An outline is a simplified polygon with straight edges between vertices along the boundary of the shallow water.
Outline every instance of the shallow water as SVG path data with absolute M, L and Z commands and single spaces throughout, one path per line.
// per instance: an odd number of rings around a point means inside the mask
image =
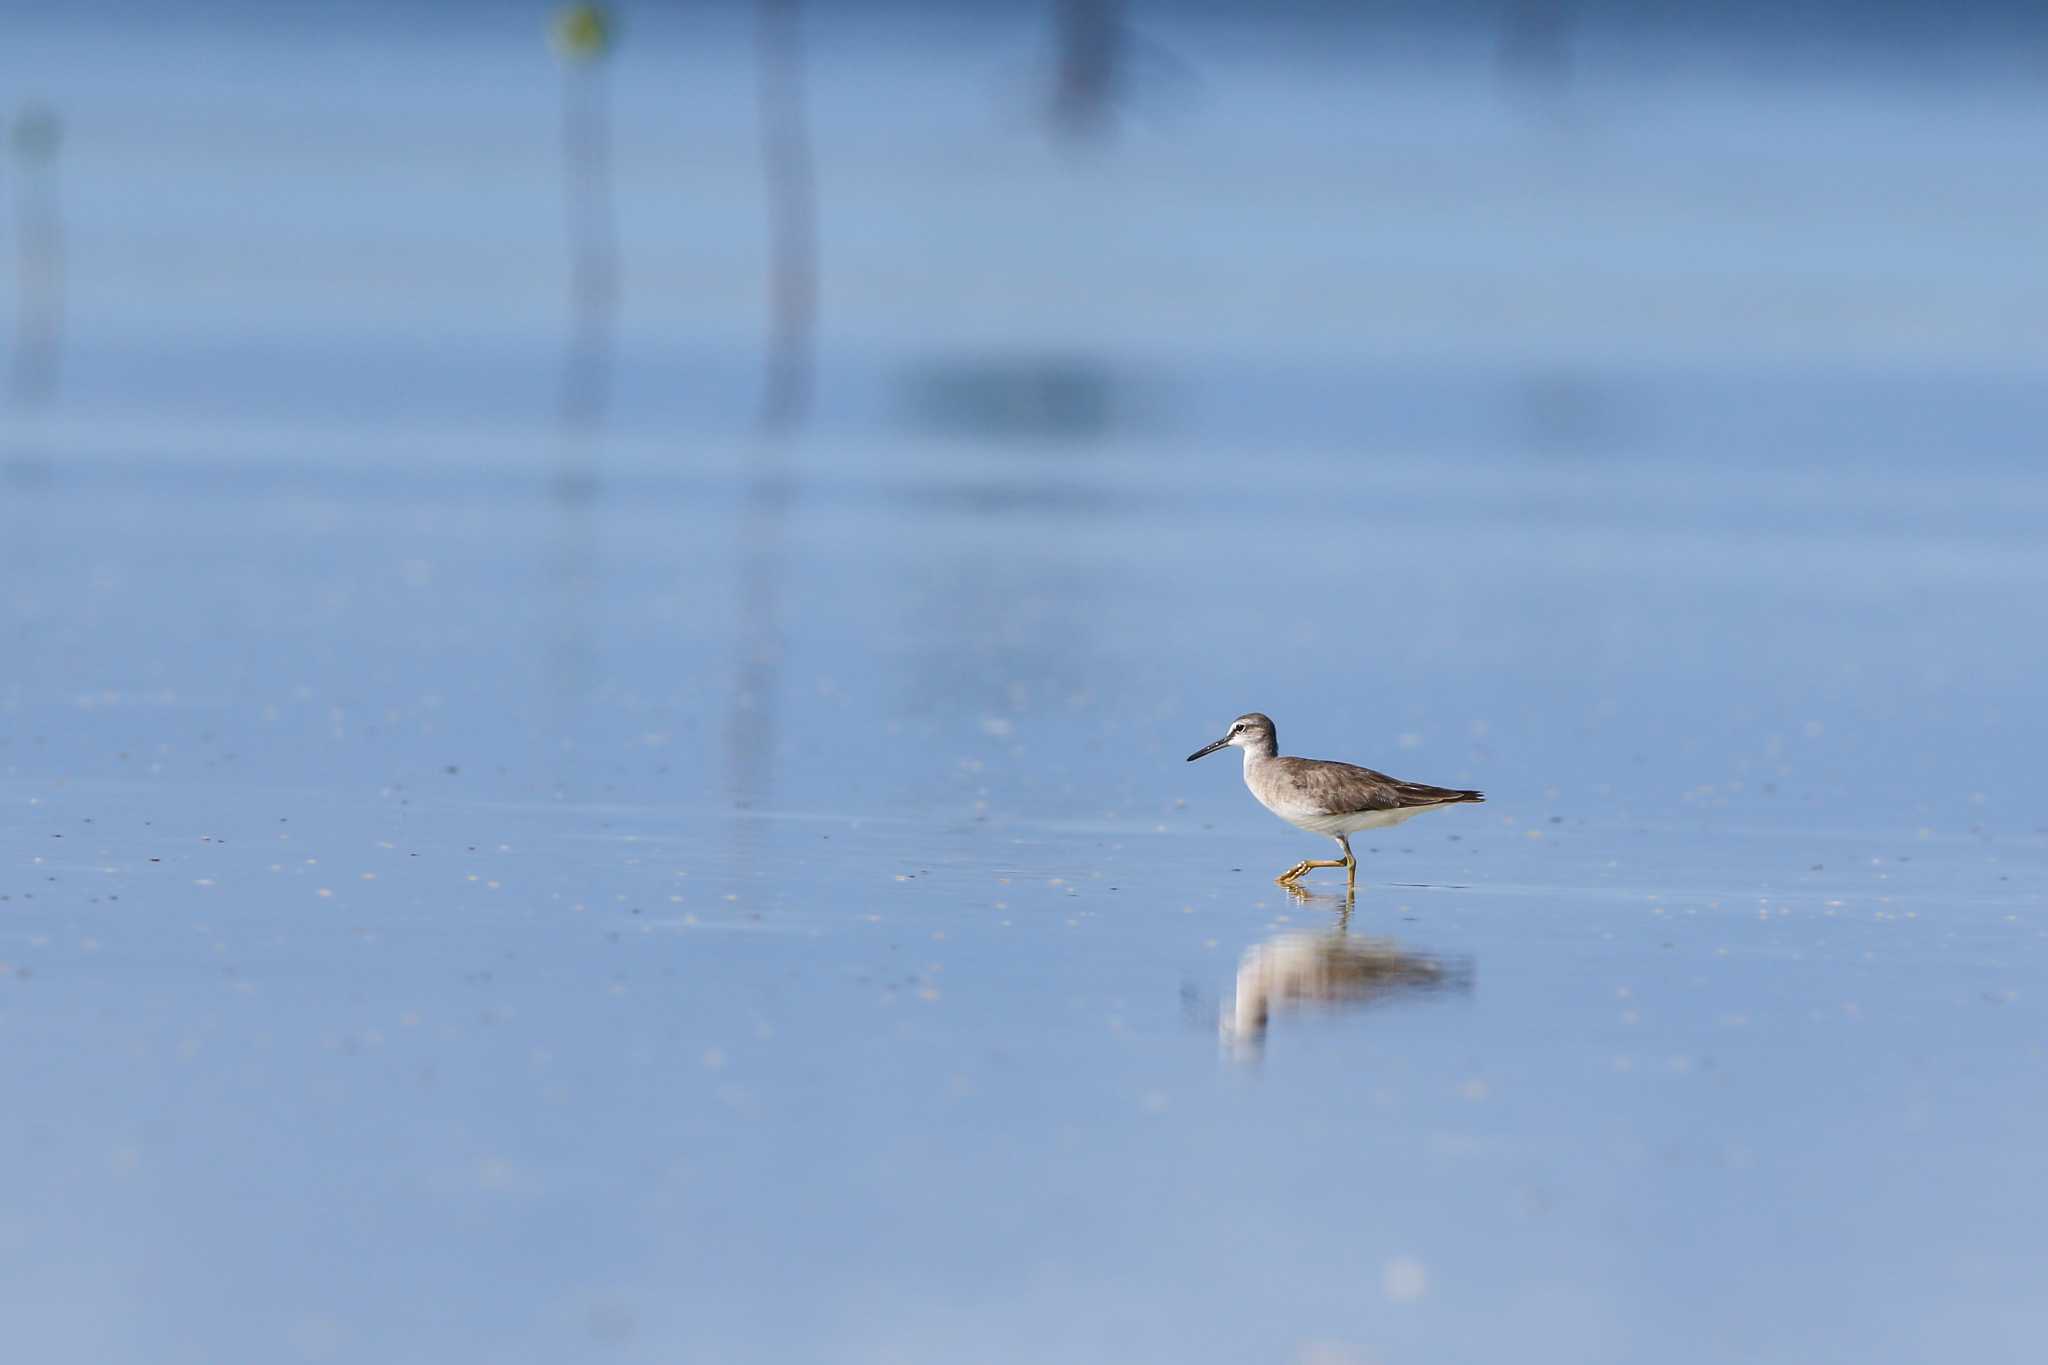
M 753 363 L 713 298 L 676 353 L 628 321 L 617 413 L 595 433 L 546 429 L 556 338 L 547 316 L 480 316 L 457 225 L 526 240 L 490 214 L 428 204 L 393 271 L 446 288 L 386 302 L 416 327 L 386 342 L 332 240 L 250 262 L 192 347 L 162 342 L 224 245 L 194 227 L 184 273 L 144 271 L 92 157 L 206 146 L 188 124 L 106 123 L 80 150 L 81 237 L 160 292 L 137 300 L 85 275 L 65 403 L 7 427 L 0 505 L 0 1169 L 0 1302 L 15 1346 L 37 1360 L 488 1360 L 2032 1360 L 2042 1339 L 2048 819 L 2038 794 L 2048 484 L 2035 467 L 2039 358 L 2005 304 L 2042 282 L 2001 170 L 2037 115 L 1974 104 L 1916 124 L 1917 94 L 1777 93 L 1818 129 L 1771 162 L 1808 195 L 1728 241 L 1672 200 L 1659 150 L 1723 155 L 1757 92 L 1687 85 L 1646 128 L 1618 117 L 1573 143 L 1467 107 L 1454 77 L 1385 98 L 1441 118 L 1373 170 L 1410 193 L 1380 243 L 1429 240 L 1455 269 L 1496 261 L 1525 334 L 1511 346 L 1383 257 L 1332 278 L 1330 310 L 1233 311 L 1231 271 L 1189 276 L 1216 334 L 1176 339 L 1174 272 L 1246 226 L 1197 171 L 1318 185 L 1320 153 L 1236 161 L 1301 95 L 1281 88 L 1248 130 L 1217 105 L 1124 148 L 1135 188 L 975 297 L 911 322 L 837 274 L 815 421 L 778 444 L 743 435 Z M 1181 761 L 1246 708 L 1274 715 L 1283 747 L 1490 795 L 1361 840 L 1357 904 L 1324 872 L 1293 898 L 1271 876 L 1328 848 L 1257 809 L 1228 757 Z M 1833 278 L 1755 351 L 1703 325 L 1787 243 L 1855 220 L 1870 184 L 1828 180 L 1843 150 L 1904 122 L 1893 183 L 1941 183 L 1967 211 L 1874 226 L 1890 303 Z M 1583 201 L 1515 180 L 1518 148 L 1558 147 L 1653 231 L 1585 261 L 1584 311 L 1546 317 L 1486 200 L 1528 225 Z M 889 105 L 827 126 L 825 165 L 901 164 L 940 211 L 1030 227 L 1064 172 L 1010 145 L 989 175 L 1011 200 L 948 205 L 934 147 L 872 140 L 925 123 Z M 429 186 L 507 83 L 442 101 L 401 71 L 399 100 L 452 119 L 391 173 Z M 847 252 L 914 253 L 918 233 L 876 227 L 900 184 L 837 188 Z M 1352 200 L 1332 194 L 1253 280 L 1297 289 L 1283 262 L 1342 258 Z M 1019 345 L 976 338 L 1048 278 L 1123 294 L 1096 312 L 1017 304 Z M 330 98 L 292 124 L 346 142 L 343 59 L 301 55 L 298 76 Z M 536 153 L 479 171 L 489 195 L 546 197 L 552 161 Z M 1843 299 L 1904 309 L 1923 295 L 1951 310 L 1877 336 Z M 1207 202 L 1160 264 L 1132 223 Z M 317 221 L 346 190 L 306 183 L 262 211 Z M 820 101 L 845 112 L 890 63 L 870 51 Z M 1399 286 L 1426 302 L 1332 333 L 1344 310 Z M 202 182 L 170 196 L 167 221 L 220 230 Z M 973 276 L 955 239 L 917 291 Z M 1622 306 L 1637 287 L 1684 306 L 1662 322 Z M 745 164 L 724 129 L 698 169 Z M 722 225 L 706 250 L 739 255 L 747 224 Z
M 2036 1331 L 2044 965 L 2041 830 L 2023 816 L 2021 697 L 2041 638 L 1997 631 L 1985 593 L 2037 593 L 2046 558 L 2025 543 L 1951 548 L 1912 581 L 1889 537 L 1838 532 L 1820 554 L 1837 572 L 1772 575 L 1809 553 L 1791 534 L 1639 525 L 1621 513 L 1533 535 L 1475 495 L 1433 490 L 1429 518 L 1402 517 L 1403 487 L 1332 473 L 1315 518 L 1382 517 L 1386 580 L 1320 609 L 1273 556 L 1211 554 L 1245 526 L 1300 516 L 1288 487 L 1137 498 L 1112 460 L 815 477 L 810 447 L 790 455 L 791 502 L 746 520 L 744 467 L 697 473 L 703 492 L 554 498 L 543 479 L 512 489 L 203 491 L 63 476 L 15 501 L 11 611 L 25 669 L 8 700 L 5 939 L 10 1164 L 31 1173 L 0 1240 L 29 1338 L 109 1359 L 279 1352 L 361 1359 L 697 1354 L 762 1358 L 1428 1358 L 1499 1353 L 1538 1335 L 1554 1359 L 1801 1357 L 1848 1342 L 1877 1357 L 2002 1350 Z M 1269 877 L 1318 847 L 1254 807 L 1228 758 L 1180 758 L 1254 704 L 1300 744 L 1492 795 L 1371 839 L 1359 904 L 1288 898 Z M 1951 604 L 1913 627 L 1938 638 L 1905 669 L 1869 640 L 1905 590 Z M 1385 953 L 1439 979 L 1363 993 L 1344 984 L 1343 952 Z M 1340 958 L 1319 978 L 1258 985 L 1263 963 L 1311 950 Z M 1247 989 L 1274 995 L 1254 1036 L 1237 1023 Z M 1295 545 L 1326 571 L 1355 549 Z

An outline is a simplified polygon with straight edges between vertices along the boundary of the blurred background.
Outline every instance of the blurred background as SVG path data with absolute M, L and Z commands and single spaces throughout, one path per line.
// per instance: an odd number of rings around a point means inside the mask
M 0 1011 L 1 1309 L 36 1360 L 1410 1360 L 2035 1359 L 2043 1337 L 2043 806 L 2048 387 L 2048 11 L 2018 3 L 883 4 L 129 3 L 0 6 Z M 1289 901 L 1269 877 L 1323 847 L 1256 809 L 1227 758 L 1181 763 L 1247 709 L 1275 716 L 1283 749 L 1489 791 L 1489 804 L 1408 824 L 1367 855 L 1358 907 Z

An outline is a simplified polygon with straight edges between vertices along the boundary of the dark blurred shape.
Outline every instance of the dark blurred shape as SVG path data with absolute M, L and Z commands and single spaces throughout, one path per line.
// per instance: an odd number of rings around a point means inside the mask
M 53 482 L 53 474 L 48 459 L 10 452 L 0 459 L 0 484 L 19 491 L 31 492 L 45 488 Z
M 1054 0 L 1054 58 L 1043 113 L 1056 139 L 1075 151 L 1105 144 L 1124 119 L 1134 112 L 1157 116 L 1181 113 L 1201 94 L 1202 83 L 1189 65 L 1127 22 L 1124 0 Z
M 1097 140 L 1110 130 L 1123 85 L 1129 41 L 1121 0 L 1055 0 L 1057 63 L 1049 115 L 1056 132 L 1072 142 Z
M 1533 373 L 1522 378 L 1514 391 L 1512 420 L 1521 439 L 1528 448 L 1546 454 L 1569 455 L 1599 454 L 1617 449 L 1630 439 L 1628 413 L 1613 384 L 1583 373 L 1559 370 Z
M 1338 926 L 1329 933 L 1288 932 L 1247 949 L 1240 962 L 1233 1001 L 1224 1007 L 1219 1022 L 1220 1037 L 1240 1056 L 1255 1057 L 1261 1053 L 1272 1013 L 1308 1008 L 1357 1009 L 1445 991 L 1469 992 L 1474 977 L 1470 960 L 1411 953 L 1391 939 L 1349 936 L 1350 897 L 1346 896 Z
M 756 0 L 758 92 L 771 237 L 770 324 L 762 426 L 774 432 L 799 424 L 809 404 L 817 289 L 816 203 L 814 169 L 804 109 L 801 15 L 798 0 Z
M 912 372 L 905 381 L 906 403 L 912 421 L 958 434 L 1010 439 L 1031 438 L 1074 442 L 1103 438 L 1134 423 L 1136 404 L 1112 367 L 1094 357 L 1077 354 L 937 360 Z
M 62 122 L 54 110 L 41 104 L 27 104 L 18 112 L 9 138 L 17 169 L 15 183 L 18 291 L 15 347 L 11 372 L 11 397 L 17 409 L 36 409 L 53 399 L 57 390 L 62 327 L 64 250 L 57 175 L 62 139 Z
M 629 1304 L 614 1300 L 605 1300 L 590 1305 L 586 1312 L 586 1327 L 592 1340 L 606 1347 L 622 1347 L 632 1342 L 638 1330 L 637 1315 Z
M 1573 73 L 1572 46 L 1577 20 L 1573 0 L 1511 0 L 1504 14 L 1496 59 L 1501 77 L 1522 93 L 1541 99 L 1558 99 L 1570 86 Z
M 564 424 L 571 428 L 593 427 L 601 420 L 610 397 L 612 339 L 621 282 L 611 172 L 610 102 L 605 66 L 616 33 L 607 12 L 598 5 L 573 5 L 558 12 L 552 30 L 554 44 L 565 59 L 563 125 L 565 212 L 571 259 L 570 289 L 571 327 L 564 362 L 561 408 Z
M 38 452 L 15 449 L 0 450 L 0 486 L 23 493 L 33 493 L 48 487 L 54 482 L 54 471 L 47 455 Z

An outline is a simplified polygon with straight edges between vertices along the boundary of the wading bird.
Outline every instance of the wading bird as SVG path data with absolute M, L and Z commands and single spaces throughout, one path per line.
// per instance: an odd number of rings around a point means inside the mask
M 1280 885 L 1293 886 L 1308 870 L 1345 867 L 1349 886 L 1356 888 L 1356 861 L 1347 838 L 1354 833 L 1398 824 L 1420 813 L 1449 805 L 1484 801 L 1479 791 L 1444 788 L 1401 780 L 1349 763 L 1279 756 L 1273 720 L 1258 712 L 1238 716 L 1224 736 L 1187 757 L 1190 763 L 1227 746 L 1243 749 L 1243 778 L 1254 797 L 1269 810 L 1296 827 L 1336 839 L 1345 853 L 1342 860 L 1302 860 L 1275 879 Z

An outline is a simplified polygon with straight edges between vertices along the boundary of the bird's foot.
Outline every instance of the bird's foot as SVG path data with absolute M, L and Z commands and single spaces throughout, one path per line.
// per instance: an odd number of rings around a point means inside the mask
M 1302 860 L 1275 879 L 1276 883 L 1283 886 L 1289 886 L 1295 883 L 1307 872 L 1316 869 L 1345 867 L 1346 863 L 1336 860 Z

